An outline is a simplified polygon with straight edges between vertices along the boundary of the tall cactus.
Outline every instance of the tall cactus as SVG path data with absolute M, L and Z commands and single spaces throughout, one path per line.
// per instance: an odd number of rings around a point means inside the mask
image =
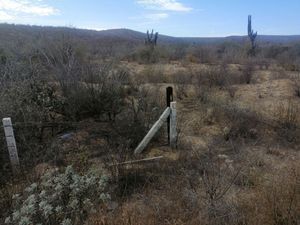
M 154 33 L 153 28 L 151 33 L 150 34 L 148 29 L 147 31 L 147 36 L 145 40 L 145 44 L 148 45 L 152 46 L 153 47 L 157 45 L 158 33 L 157 31 L 154 35 Z
M 248 36 L 251 42 L 251 48 L 250 53 L 253 55 L 255 55 L 256 43 L 257 32 L 254 33 L 253 29 L 252 28 L 252 18 L 250 14 L 248 17 Z

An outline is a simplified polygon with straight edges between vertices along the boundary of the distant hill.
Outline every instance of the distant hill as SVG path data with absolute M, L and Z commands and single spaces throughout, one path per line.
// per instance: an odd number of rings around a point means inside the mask
M 83 41 L 93 41 L 126 42 L 134 45 L 143 43 L 145 38 L 145 33 L 140 32 L 128 29 L 114 29 L 99 31 L 85 29 L 81 29 L 62 27 L 35 26 L 23 25 L 0 24 L 0 45 L 14 40 L 31 41 L 41 36 L 54 37 L 61 33 L 67 33 Z M 173 37 L 165 35 L 159 35 L 159 42 L 165 44 L 176 44 L 180 43 L 187 44 L 217 44 L 225 42 L 237 42 L 241 43 L 247 40 L 246 36 L 213 37 Z M 295 42 L 300 42 L 300 35 L 258 35 L 258 42 L 284 44 Z

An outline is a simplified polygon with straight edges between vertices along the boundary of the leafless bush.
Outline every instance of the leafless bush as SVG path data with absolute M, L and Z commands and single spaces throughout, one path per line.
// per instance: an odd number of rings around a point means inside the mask
M 202 86 L 205 85 L 211 87 L 213 87 L 226 88 L 235 84 L 238 84 L 243 83 L 243 78 L 241 78 L 241 73 L 239 72 L 233 71 L 229 69 L 227 64 L 225 63 L 227 62 L 223 62 L 221 65 L 217 66 L 212 66 L 208 67 L 204 70 L 198 71 L 194 76 L 198 86 Z
M 201 103 L 205 103 L 204 104 L 208 102 L 209 101 L 209 97 L 211 93 L 209 92 L 211 91 L 209 87 L 205 86 L 197 86 L 196 95 Z
M 294 78 L 295 88 L 295 93 L 297 97 L 300 97 L 300 75 L 298 75 L 298 76 Z
M 282 137 L 289 142 L 293 142 L 298 140 L 300 136 L 299 121 L 299 115 L 300 109 L 298 105 L 290 100 L 287 104 L 287 105 L 283 104 L 279 104 L 276 108 L 275 112 L 275 116 L 277 124 L 277 128 L 276 130 L 279 136 Z
M 91 62 L 82 48 L 70 37 L 64 34 L 59 40 L 51 41 L 46 45 L 40 46 L 38 50 L 38 58 L 40 63 L 49 71 L 53 74 L 52 78 L 55 83 L 59 85 L 58 90 L 61 94 L 61 100 L 62 106 L 58 113 L 63 114 L 67 119 L 78 120 L 88 117 L 101 116 L 106 113 L 111 121 L 115 116 L 119 113 L 122 107 L 124 96 L 124 84 L 128 83 L 128 79 L 126 71 L 122 70 L 114 64 L 109 62 L 102 62 L 99 66 Z
M 186 55 L 187 50 L 187 46 L 183 45 L 175 45 L 177 46 L 173 46 L 169 47 L 172 48 L 171 51 L 170 56 L 170 60 L 183 60 Z
M 274 72 L 273 77 L 275 80 L 284 79 L 286 79 L 288 76 L 285 70 L 283 69 L 279 69 L 279 70 Z
M 207 150 L 201 154 L 195 150 L 194 155 L 197 159 L 199 165 L 196 167 L 201 178 L 199 182 L 202 191 L 199 194 L 202 201 L 204 205 L 203 211 L 201 212 L 203 219 L 209 220 L 208 224 L 226 224 L 232 222 L 235 215 L 233 214 L 234 206 L 227 201 L 226 196 L 229 192 L 240 172 L 240 169 L 236 170 L 233 168 L 232 161 L 228 158 L 218 154 L 217 147 L 217 142 L 214 142 L 209 145 Z M 196 188 L 198 180 L 194 178 L 192 178 L 196 180 L 190 181 L 192 186 Z
M 188 89 L 190 84 L 192 84 L 193 80 L 193 76 L 190 74 L 185 73 L 187 72 L 181 71 L 183 72 L 178 72 L 172 75 L 173 81 L 174 84 L 175 82 L 176 93 L 178 98 L 181 99 L 182 99 L 188 96 Z
M 260 69 L 263 70 L 268 70 L 270 65 L 270 61 L 266 59 L 261 58 L 263 59 L 258 59 L 258 62 L 257 63 Z
M 222 110 L 225 116 L 228 125 L 227 126 L 224 132 L 225 132 L 225 139 L 227 140 L 233 138 L 231 139 L 244 138 L 250 138 L 254 139 L 257 138 L 257 128 L 259 124 L 259 115 L 258 115 L 254 112 L 248 109 L 244 108 L 242 108 L 234 104 L 230 104 L 226 105 L 221 105 L 219 109 Z
M 153 48 L 153 46 L 144 46 L 140 48 L 133 54 L 133 59 L 141 64 L 153 64 L 164 61 L 168 61 L 168 50 L 161 46 L 157 46 Z
M 268 185 L 265 189 L 265 197 L 266 203 L 270 207 L 265 207 L 270 210 L 270 218 L 274 224 L 297 224 L 299 220 L 298 210 L 300 208 L 298 199 L 300 195 L 298 185 L 299 187 L 299 169 L 293 168 L 283 175 L 286 177 L 279 177 L 279 180 L 276 181 L 274 180 L 272 185 Z
M 209 86 L 211 87 L 213 86 L 224 87 L 226 83 L 228 74 L 226 65 L 223 65 L 219 68 L 213 68 L 207 71 L 207 77 Z
M 164 73 L 162 66 L 158 65 L 146 65 L 143 71 L 141 71 L 140 75 L 139 73 L 136 79 L 142 84 L 149 83 L 166 83 L 168 80 Z
M 4 67 L 6 67 L 4 75 L 0 80 L 0 118 L 11 117 L 14 125 L 15 132 L 21 159 L 23 165 L 33 164 L 40 159 L 41 153 L 40 149 L 44 147 L 42 142 L 45 126 L 42 124 L 52 122 L 55 118 L 55 111 L 59 105 L 59 101 L 55 93 L 53 86 L 47 82 L 44 77 L 40 76 L 40 72 L 42 71 L 40 64 L 36 62 L 34 63 L 24 56 L 20 58 L 10 57 L 6 59 Z M 29 163 L 27 160 L 31 158 L 35 154 L 34 160 Z
M 194 76 L 198 87 L 200 86 L 204 86 L 213 87 L 217 86 L 221 88 L 224 87 L 227 81 L 227 67 L 224 63 L 224 65 L 219 67 L 215 66 L 209 66 L 206 68 L 195 73 Z
M 213 52 L 214 49 L 211 47 L 204 46 L 206 47 L 200 46 L 193 46 L 188 49 L 186 57 L 187 57 L 188 61 L 195 63 L 215 63 L 216 61 L 216 57 L 214 53 Z
M 137 147 L 137 145 L 142 139 L 146 134 L 154 123 L 159 117 L 162 112 L 164 107 L 162 102 L 164 99 L 161 95 L 159 91 L 143 88 L 131 88 L 138 90 L 132 93 L 129 97 L 125 108 L 117 119 L 115 125 L 117 129 L 121 136 L 125 137 L 129 141 L 129 145 L 131 149 Z
M 243 216 L 244 224 L 265 224 L 269 225 L 274 224 L 278 225 L 287 224 L 298 224 L 299 218 L 299 209 L 300 205 L 298 200 L 300 195 L 298 185 L 299 187 L 299 166 L 295 165 L 289 165 L 286 169 L 279 174 L 276 172 L 270 177 L 268 178 L 268 182 L 261 182 L 258 189 L 257 187 L 251 197 L 245 198 L 244 194 L 239 194 L 238 198 L 238 208 L 239 214 Z
M 86 70 L 82 77 L 78 79 L 70 76 L 69 79 L 60 80 L 60 88 L 62 92 L 63 105 L 61 113 L 71 120 L 80 120 L 89 117 L 100 117 L 107 114 L 110 120 L 114 120 L 117 114 L 121 112 L 123 105 L 124 107 L 125 89 L 124 84 L 127 83 L 127 76 L 125 71 L 116 67 L 112 64 L 105 64 L 98 66 L 92 66 Z
M 237 87 L 233 86 L 227 86 L 226 88 L 228 92 L 230 97 L 233 98 L 235 97 L 235 94 L 237 90 Z
M 244 67 L 243 70 L 243 79 L 242 77 L 243 81 L 247 84 L 250 84 L 251 83 L 254 71 L 254 66 L 252 62 L 248 61 Z

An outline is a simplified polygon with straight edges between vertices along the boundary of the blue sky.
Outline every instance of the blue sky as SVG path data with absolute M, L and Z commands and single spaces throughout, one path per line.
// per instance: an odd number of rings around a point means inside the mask
M 0 0 L 0 23 L 11 23 L 36 25 L 69 26 L 80 28 L 94 29 L 98 30 L 116 28 L 127 28 L 144 32 L 148 29 L 154 29 L 160 33 L 175 36 L 198 36 L 206 37 L 213 36 L 246 35 L 247 15 L 252 13 L 253 21 L 253 28 L 260 34 L 300 34 L 300 0 L 253 0 L 249 1 L 243 0 Z

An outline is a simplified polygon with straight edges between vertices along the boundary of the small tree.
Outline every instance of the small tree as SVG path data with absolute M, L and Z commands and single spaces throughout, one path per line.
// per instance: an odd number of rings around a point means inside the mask
M 254 32 L 252 28 L 252 18 L 250 14 L 248 17 L 248 36 L 251 42 L 251 49 L 250 49 L 248 54 L 252 56 L 255 56 L 255 51 L 257 46 L 256 43 L 257 32 Z

